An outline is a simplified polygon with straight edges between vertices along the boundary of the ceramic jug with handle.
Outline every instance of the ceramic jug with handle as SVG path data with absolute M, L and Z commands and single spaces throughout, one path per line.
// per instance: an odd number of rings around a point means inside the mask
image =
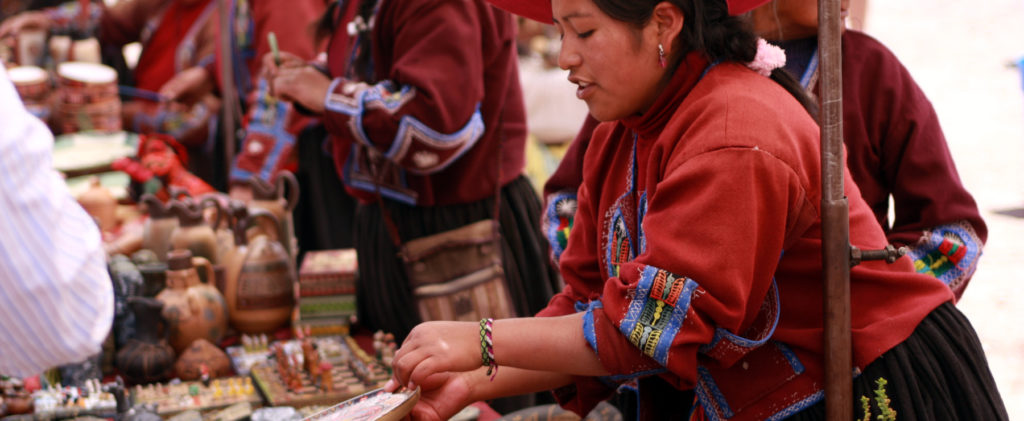
M 270 213 L 261 209 L 251 210 L 249 215 L 238 221 L 235 230 L 235 249 L 223 259 L 226 270 L 225 298 L 228 306 L 231 325 L 241 332 L 252 334 L 259 333 L 271 333 L 288 324 L 294 309 L 296 274 L 291 258 L 273 235 L 258 234 L 250 241 L 247 234 L 248 229 L 258 221 L 263 220 L 276 224 L 276 218 Z
M 292 173 L 287 171 L 280 171 L 277 175 L 273 184 L 255 176 L 249 179 L 249 183 L 252 189 L 253 199 L 249 204 L 250 208 L 264 209 L 271 213 L 278 221 L 278 237 L 281 243 L 292 258 L 294 264 L 298 246 L 294 233 L 294 225 L 292 219 L 292 213 L 299 199 L 299 190 L 298 181 Z
M 193 255 L 203 257 L 215 264 L 219 263 L 218 250 L 216 235 L 213 227 L 218 225 L 223 215 L 223 211 L 216 199 L 208 197 L 198 202 L 187 200 L 174 202 L 170 207 L 177 217 L 179 226 L 172 232 L 170 242 L 172 249 L 189 249 Z M 212 226 L 204 219 L 203 209 L 207 206 L 214 206 L 217 211 Z
M 188 249 L 177 249 L 168 253 L 166 288 L 155 297 L 164 303 L 163 315 L 170 328 L 169 342 L 178 354 L 185 349 L 195 340 L 201 338 L 206 339 L 212 343 L 219 343 L 227 327 L 228 316 L 226 303 L 222 294 L 211 285 L 200 282 L 196 266 L 202 266 L 207 273 L 207 279 L 215 279 L 213 268 L 207 259 L 197 256 L 193 257 Z

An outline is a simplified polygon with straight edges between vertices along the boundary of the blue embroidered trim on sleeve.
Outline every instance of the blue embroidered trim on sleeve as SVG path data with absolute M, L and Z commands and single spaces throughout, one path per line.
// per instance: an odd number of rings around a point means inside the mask
M 723 348 L 729 353 L 745 353 L 766 343 L 774 333 L 778 323 L 780 313 L 778 309 L 779 298 L 777 285 L 773 279 L 768 295 L 761 307 L 759 317 L 748 331 L 757 336 L 749 338 L 738 335 L 721 328 L 716 328 L 714 335 L 711 342 L 702 346 L 699 351 L 716 358 Z
M 648 205 L 647 200 L 647 193 L 645 190 L 641 195 L 637 208 L 637 227 L 640 227 L 638 235 L 639 249 L 637 253 L 642 254 L 645 252 L 647 247 L 645 231 L 643 227 L 643 221 L 646 215 Z
M 595 325 L 593 315 L 593 309 L 598 308 L 603 308 L 603 304 L 599 301 L 591 301 L 584 312 L 583 319 L 583 329 L 584 337 L 596 355 L 598 354 L 598 350 Z
M 690 301 L 698 285 L 694 280 L 647 265 L 643 270 L 633 298 L 623 319 L 620 324 L 620 331 L 646 355 L 651 357 L 662 365 L 667 367 L 670 348 L 673 340 L 678 333 L 689 309 Z
M 485 127 L 479 103 L 465 126 L 454 133 L 448 134 L 437 132 L 416 118 L 407 115 L 402 118 L 394 141 L 385 155 L 396 162 L 402 162 L 410 158 L 412 165 L 403 165 L 410 173 L 423 175 L 438 172 L 448 167 L 475 145 L 485 132 Z

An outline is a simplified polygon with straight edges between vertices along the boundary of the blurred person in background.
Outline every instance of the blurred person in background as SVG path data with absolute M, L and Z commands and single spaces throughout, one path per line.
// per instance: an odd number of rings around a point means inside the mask
M 57 7 L 22 13 L 0 23 L 0 38 L 10 38 L 25 30 L 39 29 L 54 33 L 76 33 L 80 36 L 95 36 L 103 49 L 120 53 L 126 44 L 137 42 L 143 46 L 134 69 L 121 76 L 122 90 L 122 125 L 125 130 L 140 133 L 154 132 L 171 135 L 186 147 L 188 152 L 188 170 L 213 185 L 217 180 L 219 163 L 215 160 L 217 116 L 221 102 L 212 89 L 207 88 L 179 101 L 161 95 L 160 91 L 177 75 L 194 71 L 212 62 L 216 45 L 215 28 L 207 24 L 216 8 L 215 0 L 122 0 L 109 7 L 100 2 L 93 3 L 69 2 Z M 123 67 L 121 63 L 112 62 L 112 67 Z
M 843 117 L 843 137 L 847 152 L 846 161 L 853 177 L 891 243 L 898 247 L 906 246 L 917 270 L 935 277 L 948 285 L 959 300 L 976 268 L 988 233 L 974 198 L 963 185 L 933 106 L 911 75 L 894 54 L 877 40 L 857 30 L 847 29 L 842 33 Z M 751 12 L 750 19 L 756 33 L 784 49 L 787 56 L 786 69 L 814 96 L 819 91 L 818 40 L 818 9 L 816 0 L 775 0 Z M 851 1 L 843 0 L 840 7 L 845 18 Z
M 0 71 L 0 153 L 0 234 L 0 346 L 0 373 L 22 377 L 32 376 L 57 365 L 78 362 L 98 353 L 111 327 L 113 315 L 113 291 L 97 226 L 70 194 L 61 177 L 52 167 L 51 156 L 53 138 L 46 126 L 24 108 L 6 72 Z

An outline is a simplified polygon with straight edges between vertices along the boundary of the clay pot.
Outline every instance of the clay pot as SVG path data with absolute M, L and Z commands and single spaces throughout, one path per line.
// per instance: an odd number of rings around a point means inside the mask
M 224 351 L 204 339 L 198 339 L 191 344 L 179 357 L 174 367 L 177 375 L 180 379 L 188 381 L 193 380 L 200 380 L 203 374 L 204 367 L 209 378 L 215 378 L 228 376 L 232 374 L 230 359 Z
M 253 209 L 262 209 L 271 213 L 277 220 L 278 239 L 293 259 L 293 266 L 297 250 L 297 241 L 294 234 L 294 225 L 292 219 L 292 213 L 299 198 L 299 187 L 298 182 L 294 175 L 287 171 L 280 171 L 272 185 L 260 178 L 253 176 L 249 181 L 254 197 L 248 206 Z
M 162 315 L 163 303 L 155 299 L 143 297 L 129 297 L 126 301 L 134 314 L 136 322 L 136 337 L 128 340 L 125 346 L 116 355 L 116 365 L 119 371 L 126 381 L 133 384 L 142 384 L 162 381 L 166 380 L 174 363 L 175 357 L 173 349 L 168 345 L 166 338 L 168 333 L 167 324 Z
M 77 199 L 80 205 L 85 209 L 88 214 L 94 218 L 101 231 L 108 232 L 117 226 L 116 208 L 117 210 L 117 201 L 108 189 L 102 186 L 98 177 L 94 177 L 90 179 L 90 185 L 89 189 L 79 195 Z
M 216 236 L 213 228 L 219 224 L 224 212 L 215 198 L 207 197 L 198 202 L 190 201 L 179 201 L 172 203 L 171 209 L 178 218 L 178 227 L 171 233 L 170 242 L 172 249 L 187 249 L 191 251 L 193 256 L 203 257 L 213 264 L 219 263 Z M 215 219 L 212 225 L 206 223 L 203 213 L 204 207 L 213 205 L 217 211 Z
M 146 207 L 146 211 L 149 216 L 144 223 L 142 248 L 152 251 L 160 261 L 166 261 L 167 257 L 167 253 L 170 249 L 170 239 L 172 234 L 179 224 L 177 216 L 172 211 L 170 205 L 166 205 L 155 196 L 151 194 L 142 195 L 141 201 Z
M 248 228 L 258 220 L 265 220 L 276 223 L 274 216 L 263 210 L 254 210 L 252 214 L 242 219 L 236 227 L 235 234 L 236 246 L 231 254 L 225 257 L 226 281 L 224 289 L 231 325 L 245 334 L 270 333 L 287 324 L 294 309 L 295 299 L 294 287 L 297 279 L 291 258 L 279 242 L 273 240 L 266 235 L 257 235 L 251 242 L 246 235 Z
M 228 314 L 223 295 L 212 285 L 201 283 L 195 266 L 204 266 L 208 279 L 215 279 L 213 267 L 207 259 L 193 255 L 187 250 L 173 250 L 168 254 L 167 287 L 157 295 L 157 299 L 164 303 L 163 315 L 168 322 L 170 333 L 169 343 L 178 352 L 182 352 L 197 339 L 204 339 L 218 344 L 227 326 Z

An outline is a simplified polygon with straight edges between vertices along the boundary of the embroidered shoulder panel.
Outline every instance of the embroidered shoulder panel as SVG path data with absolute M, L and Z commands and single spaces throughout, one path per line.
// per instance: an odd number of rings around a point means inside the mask
M 547 208 L 542 219 L 542 228 L 549 243 L 552 261 L 557 265 L 561 255 L 565 250 L 574 220 L 575 213 L 578 206 L 576 191 L 565 190 L 549 195 L 546 200 Z

